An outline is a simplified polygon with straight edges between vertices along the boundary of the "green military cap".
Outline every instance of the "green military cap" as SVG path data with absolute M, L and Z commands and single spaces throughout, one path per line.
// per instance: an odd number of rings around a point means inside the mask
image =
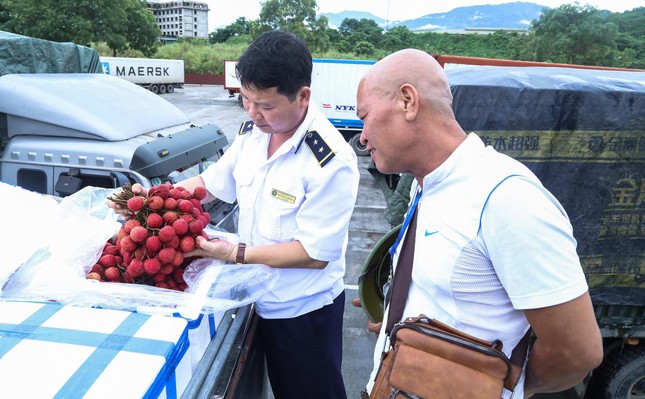
M 363 311 L 371 321 L 377 323 L 383 321 L 384 307 L 384 297 L 383 286 L 387 281 L 390 273 L 391 257 L 388 251 L 395 241 L 401 228 L 401 224 L 384 235 L 375 245 L 363 264 L 358 284 L 359 297 L 361 301 Z

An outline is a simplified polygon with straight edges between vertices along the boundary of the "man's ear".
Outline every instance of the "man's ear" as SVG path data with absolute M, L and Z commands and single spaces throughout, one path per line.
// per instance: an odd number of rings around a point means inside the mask
M 404 83 L 399 89 L 399 93 L 400 99 L 405 116 L 406 120 L 411 121 L 415 119 L 418 112 L 419 106 L 419 98 L 418 93 L 415 87 L 408 83 Z
M 306 108 L 308 105 L 311 99 L 311 90 L 308 86 L 303 86 L 297 95 L 297 100 L 302 108 Z

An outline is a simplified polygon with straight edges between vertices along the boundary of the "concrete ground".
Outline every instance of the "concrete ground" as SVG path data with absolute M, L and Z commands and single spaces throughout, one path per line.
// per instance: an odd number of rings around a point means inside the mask
M 344 338 L 343 371 L 348 398 L 358 398 L 360 391 L 364 388 L 372 368 L 372 354 L 376 339 L 375 335 L 367 330 L 367 319 L 362 310 L 351 305 L 351 299 L 358 296 L 357 281 L 364 261 L 375 244 L 391 228 L 383 216 L 385 201 L 383 194 L 368 171 L 369 157 L 359 157 L 360 182 L 358 200 L 350 223 L 349 242 L 346 256 L 347 266 L 345 279 L 346 289 L 346 303 L 344 321 Z M 237 97 L 229 97 L 223 86 L 199 85 L 185 85 L 183 89 L 178 89 L 173 93 L 162 94 L 162 97 L 175 105 L 185 113 L 195 125 L 210 123 L 220 126 L 231 143 L 237 133 L 241 123 L 247 119 L 246 113 L 238 104 Z

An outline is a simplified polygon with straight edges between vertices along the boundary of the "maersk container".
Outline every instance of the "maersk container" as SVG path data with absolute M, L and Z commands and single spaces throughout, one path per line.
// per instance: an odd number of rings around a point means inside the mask
M 100 57 L 104 73 L 113 76 L 123 79 L 144 87 L 154 93 L 162 94 L 172 92 L 177 88 L 183 87 L 184 81 L 184 60 L 131 58 L 117 57 Z

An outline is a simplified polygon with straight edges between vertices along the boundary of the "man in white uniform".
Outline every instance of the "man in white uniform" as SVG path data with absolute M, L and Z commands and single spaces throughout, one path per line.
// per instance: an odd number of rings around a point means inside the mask
M 477 135 L 465 133 L 454 118 L 451 93 L 445 74 L 437 62 L 426 52 L 407 49 L 393 54 L 376 63 L 362 79 L 358 89 L 358 115 L 365 124 L 361 138 L 378 170 L 386 174 L 409 172 L 415 177 L 410 198 L 419 196 L 412 278 L 402 318 L 425 314 L 472 335 L 491 341 L 500 339 L 507 356 L 531 327 L 536 338 L 523 376 L 515 390 L 515 398 L 529 397 L 536 393 L 560 391 L 573 386 L 602 361 L 602 344 L 584 277 L 576 251 L 576 244 L 566 212 L 531 171 L 520 163 L 484 145 Z M 366 387 L 371 390 L 382 353 L 388 346 L 387 337 L 380 324 L 369 323 L 368 328 L 380 333 L 374 352 L 375 368 Z M 395 279 L 400 244 L 393 258 Z M 510 397 L 511 392 L 505 390 L 504 397 Z
M 203 203 L 217 198 L 230 203 L 237 200 L 239 205 L 239 246 L 225 240 L 210 241 L 197 236 L 198 249 L 185 256 L 205 256 L 238 263 L 262 264 L 279 269 L 280 275 L 273 289 L 256 302 L 256 311 L 259 316 L 258 337 L 263 344 L 270 383 L 276 399 L 305 398 L 347 398 L 341 371 L 345 259 L 349 224 L 357 196 L 359 177 L 356 155 L 344 138 L 311 101 L 312 57 L 303 40 L 290 33 L 273 31 L 263 34 L 251 44 L 237 63 L 236 70 L 240 82 L 243 104 L 251 120 L 243 123 L 235 140 L 219 160 L 200 175 L 177 183 L 192 192 L 196 187 L 206 187 L 208 194 Z M 143 191 L 139 185 L 132 191 Z

